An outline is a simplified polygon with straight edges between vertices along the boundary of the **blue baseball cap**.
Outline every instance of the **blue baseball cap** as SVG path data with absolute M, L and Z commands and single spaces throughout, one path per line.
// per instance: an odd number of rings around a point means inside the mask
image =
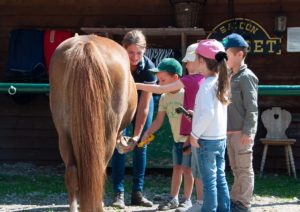
M 225 48 L 225 49 L 237 47 L 244 48 L 248 48 L 249 46 L 248 44 L 242 36 L 236 33 L 233 33 L 229 35 L 224 38 L 223 37 L 222 43 Z

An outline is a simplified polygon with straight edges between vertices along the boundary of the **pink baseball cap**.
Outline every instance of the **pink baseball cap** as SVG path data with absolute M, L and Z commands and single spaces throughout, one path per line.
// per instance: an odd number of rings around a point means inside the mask
M 222 43 L 214 39 L 205 39 L 207 40 L 202 40 L 198 43 L 198 47 L 196 49 L 196 53 L 204 57 L 209 59 L 213 59 L 216 60 L 216 54 L 220 52 L 225 52 L 225 49 Z

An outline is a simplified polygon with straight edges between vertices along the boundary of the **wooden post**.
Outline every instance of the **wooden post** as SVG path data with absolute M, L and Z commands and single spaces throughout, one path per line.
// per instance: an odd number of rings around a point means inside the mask
M 296 171 L 295 166 L 293 155 L 291 145 L 288 145 L 289 154 L 291 165 L 292 170 L 294 175 L 294 178 L 297 179 Z
M 181 34 L 181 45 L 182 59 L 185 55 L 186 51 L 186 35 L 183 31 Z M 186 74 L 186 68 L 184 64 L 183 67 L 183 74 Z
M 260 169 L 260 178 L 262 176 L 265 163 L 267 152 L 268 148 L 268 144 L 264 144 L 264 147 L 262 159 Z
M 289 152 L 288 145 L 285 145 L 284 148 L 285 149 L 286 163 L 289 177 L 291 175 L 290 170 L 290 165 Z

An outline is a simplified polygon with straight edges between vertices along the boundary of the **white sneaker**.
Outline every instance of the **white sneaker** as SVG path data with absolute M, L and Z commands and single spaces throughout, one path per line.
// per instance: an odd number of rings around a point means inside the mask
M 178 207 L 175 211 L 176 212 L 185 212 L 192 207 L 192 203 L 190 199 L 189 200 L 185 200 L 181 203 L 180 203 Z
M 192 207 L 187 210 L 187 212 L 200 212 L 203 204 L 198 201 L 194 203 Z
M 161 203 L 158 207 L 158 210 L 163 211 L 169 210 L 177 208 L 179 204 L 178 199 L 173 197 L 169 197 L 169 199 L 162 204 Z

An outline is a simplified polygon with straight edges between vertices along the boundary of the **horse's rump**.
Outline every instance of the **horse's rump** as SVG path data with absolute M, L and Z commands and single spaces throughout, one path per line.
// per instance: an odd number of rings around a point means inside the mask
M 61 44 L 54 53 L 50 66 L 50 83 L 51 87 L 50 98 L 50 102 L 53 119 L 59 135 L 60 149 L 61 154 L 67 168 L 71 165 L 77 166 L 78 183 L 80 198 L 81 211 L 94 211 L 101 210 L 100 202 L 102 199 L 102 190 L 104 183 L 105 169 L 113 151 L 120 126 L 126 126 L 132 117 L 136 106 L 136 92 L 133 80 L 130 73 L 128 56 L 124 49 L 119 45 L 111 40 L 93 35 L 91 36 L 80 36 L 69 39 Z

